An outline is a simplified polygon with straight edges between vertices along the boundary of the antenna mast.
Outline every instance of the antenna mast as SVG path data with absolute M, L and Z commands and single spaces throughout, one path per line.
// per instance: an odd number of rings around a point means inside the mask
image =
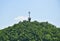
M 28 12 L 29 14 L 28 20 L 30 23 L 31 20 L 30 15 L 30 11 Z

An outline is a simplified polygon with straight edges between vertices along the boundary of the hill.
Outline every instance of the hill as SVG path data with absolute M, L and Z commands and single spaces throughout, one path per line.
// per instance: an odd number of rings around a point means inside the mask
M 47 22 L 40 22 L 34 21 L 34 22 L 22 21 L 24 22 L 19 22 L 19 23 L 12 25 L 14 26 L 9 26 L 9 27 L 2 30 L 0 30 L 0 41 L 60 41 L 60 27 L 59 29 L 55 26 Z

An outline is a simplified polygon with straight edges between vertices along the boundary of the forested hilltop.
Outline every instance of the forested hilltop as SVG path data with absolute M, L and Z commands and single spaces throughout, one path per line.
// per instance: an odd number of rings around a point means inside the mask
M 20 22 L 16 24 L 15 24 L 12 26 L 10 26 L 7 28 L 0 30 L 0 41 L 60 41 L 60 28 L 58 28 L 55 26 L 47 22 L 41 22 L 33 21 L 35 22 L 22 21 L 24 22 Z

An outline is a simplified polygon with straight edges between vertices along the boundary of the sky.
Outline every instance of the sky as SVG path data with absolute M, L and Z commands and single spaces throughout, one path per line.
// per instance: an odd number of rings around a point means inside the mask
M 0 0 L 0 29 L 3 29 L 14 24 L 19 22 L 20 21 L 27 20 L 28 16 L 28 13 L 30 10 L 31 14 L 32 21 L 36 20 L 40 22 L 48 21 L 50 23 L 58 27 L 60 27 L 60 0 Z

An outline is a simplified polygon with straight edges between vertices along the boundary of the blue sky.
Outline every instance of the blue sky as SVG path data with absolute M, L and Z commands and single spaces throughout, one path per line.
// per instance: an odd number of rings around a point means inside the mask
M 41 22 L 42 21 L 47 21 L 52 24 L 57 26 L 60 27 L 60 0 L 0 0 L 0 29 L 7 27 L 7 26 L 12 25 L 20 21 L 21 20 L 22 22 L 23 18 L 25 20 L 26 19 L 27 20 L 28 15 L 28 11 L 32 12 L 31 13 L 32 20 L 36 20 Z

